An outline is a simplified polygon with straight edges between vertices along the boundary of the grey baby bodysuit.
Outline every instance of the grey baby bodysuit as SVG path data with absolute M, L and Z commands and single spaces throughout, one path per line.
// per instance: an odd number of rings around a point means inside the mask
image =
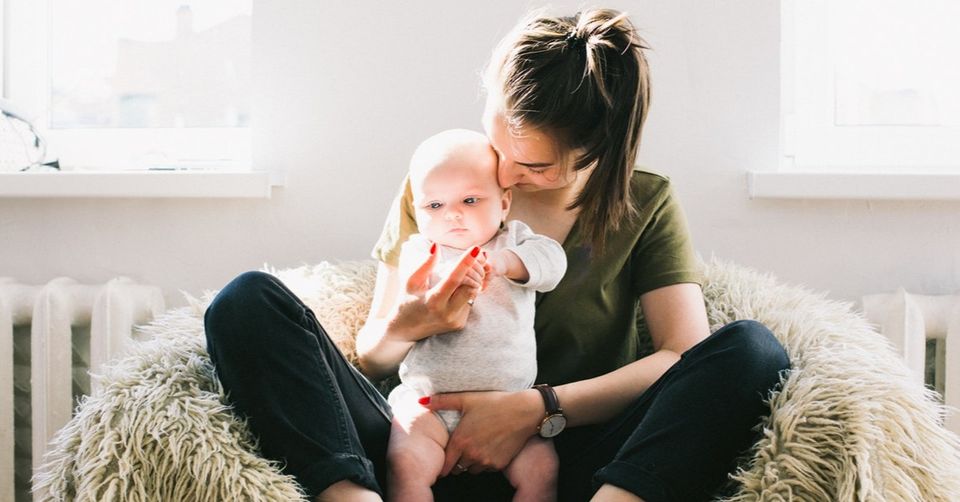
M 437 393 L 488 390 L 513 391 L 530 388 L 537 374 L 534 324 L 536 291 L 549 292 L 560 282 L 566 269 L 566 257 L 562 246 L 551 238 L 534 233 L 527 225 L 519 221 L 509 221 L 495 237 L 480 248 L 488 252 L 507 248 L 518 256 L 529 272 L 529 280 L 523 284 L 501 277 L 491 279 L 486 289 L 476 297 L 464 329 L 437 335 L 418 341 L 408 353 L 400 366 L 399 373 L 402 383 L 389 395 L 390 404 Z M 406 277 L 426 260 L 431 243 L 421 234 L 414 234 L 402 245 L 399 268 L 402 277 Z M 465 251 L 437 245 L 438 259 L 431 281 L 431 287 L 454 266 Z M 439 415 L 451 432 L 459 421 L 459 412 L 442 410 Z

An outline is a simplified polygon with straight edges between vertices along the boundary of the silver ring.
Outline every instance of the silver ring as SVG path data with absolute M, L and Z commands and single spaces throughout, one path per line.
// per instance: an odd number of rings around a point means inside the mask
M 471 306 L 475 305 L 474 304 L 474 299 L 468 299 L 466 303 Z
M 454 467 L 457 471 L 458 472 L 465 472 L 467 469 L 459 463 L 456 463 Z

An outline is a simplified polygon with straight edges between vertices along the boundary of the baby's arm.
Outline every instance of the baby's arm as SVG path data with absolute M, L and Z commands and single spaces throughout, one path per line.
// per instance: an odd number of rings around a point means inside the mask
M 566 270 L 566 254 L 561 245 L 551 238 L 535 233 L 524 223 L 515 220 L 507 223 L 509 232 L 513 234 L 513 242 L 488 256 L 488 262 L 493 273 L 504 276 L 526 287 L 542 292 L 552 291 L 561 280 Z
M 526 283 L 529 279 L 529 271 L 517 254 L 507 249 L 501 249 L 490 253 L 487 258 L 491 271 L 494 275 L 503 276 L 521 284 Z

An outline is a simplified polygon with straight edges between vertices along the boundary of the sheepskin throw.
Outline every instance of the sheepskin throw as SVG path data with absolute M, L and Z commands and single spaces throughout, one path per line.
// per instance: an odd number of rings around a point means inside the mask
M 789 352 L 793 366 L 779 391 L 770 397 L 770 417 L 761 424 L 763 435 L 734 476 L 742 488 L 730 501 L 960 501 L 960 440 L 941 426 L 944 411 L 931 393 L 907 378 L 907 370 L 885 341 L 848 305 L 834 302 L 804 289 L 778 283 L 774 278 L 733 264 L 714 261 L 705 265 L 704 292 L 713 329 L 738 319 L 757 319 L 770 327 Z M 102 373 L 102 392 L 81 401 L 72 420 L 56 435 L 44 465 L 35 475 L 35 490 L 51 500 L 103 501 L 118 500 L 143 501 L 301 500 L 304 496 L 295 482 L 257 454 L 256 443 L 245 424 L 230 412 L 205 350 L 202 316 L 210 294 L 184 308 L 171 310 L 140 330 L 149 339 Z M 349 359 L 355 360 L 353 337 L 366 316 L 376 271 L 373 262 L 347 262 L 273 271 L 310 306 Z

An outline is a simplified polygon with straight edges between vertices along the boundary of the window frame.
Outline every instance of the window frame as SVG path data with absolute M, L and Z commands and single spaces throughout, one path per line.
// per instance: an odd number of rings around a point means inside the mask
M 837 48 L 830 45 L 830 0 L 782 0 L 781 5 L 781 103 L 781 129 L 785 135 L 781 151 L 782 167 L 803 172 L 817 172 L 832 171 L 873 173 L 924 172 L 947 174 L 960 171 L 960 163 L 953 159 L 960 159 L 960 126 L 885 125 L 839 125 L 834 123 L 838 94 L 832 62 L 828 55 L 836 52 Z
M 910 126 L 826 126 L 824 116 L 830 111 L 829 123 L 833 121 L 832 111 L 835 88 L 830 88 L 830 82 L 819 84 L 815 107 L 804 113 L 798 111 L 798 104 L 811 99 L 798 88 L 809 89 L 809 73 L 804 72 L 805 81 L 798 82 L 798 64 L 811 65 L 808 60 L 798 61 L 797 44 L 820 44 L 819 55 L 828 51 L 825 33 L 810 33 L 815 23 L 807 23 L 805 28 L 798 28 L 798 16 L 810 16 L 818 10 L 824 16 L 828 0 L 781 0 L 779 25 L 781 32 L 780 61 L 780 136 L 777 165 L 768 170 L 747 172 L 747 187 L 750 198 L 791 199 L 870 199 L 893 200 L 960 200 L 960 164 L 953 160 L 938 164 L 899 159 L 892 162 L 880 160 L 890 158 L 889 152 L 876 152 L 871 156 L 856 157 L 844 152 L 829 159 L 809 154 L 824 147 L 836 153 L 847 145 L 879 141 L 877 137 L 886 137 L 891 147 L 910 148 L 926 151 L 929 147 L 917 146 L 933 140 L 958 148 L 950 143 L 948 128 L 960 133 L 960 127 L 946 127 L 924 139 L 916 137 L 933 128 Z M 819 72 L 821 76 L 833 73 L 825 59 L 821 58 Z M 944 159 L 955 159 L 947 154 L 941 154 Z
M 51 149 L 50 155 L 60 157 L 63 169 L 99 171 L 107 171 L 187 169 L 223 172 L 248 172 L 252 170 L 251 127 L 213 128 L 96 128 L 51 129 L 49 121 L 50 82 L 47 55 L 49 0 L 0 0 L 5 15 L 0 21 L 4 26 L 3 95 L 27 111 L 36 126 L 44 135 Z M 143 152 L 149 150 L 159 152 L 147 163 Z M 11 23 L 9 19 L 25 19 L 26 22 Z

